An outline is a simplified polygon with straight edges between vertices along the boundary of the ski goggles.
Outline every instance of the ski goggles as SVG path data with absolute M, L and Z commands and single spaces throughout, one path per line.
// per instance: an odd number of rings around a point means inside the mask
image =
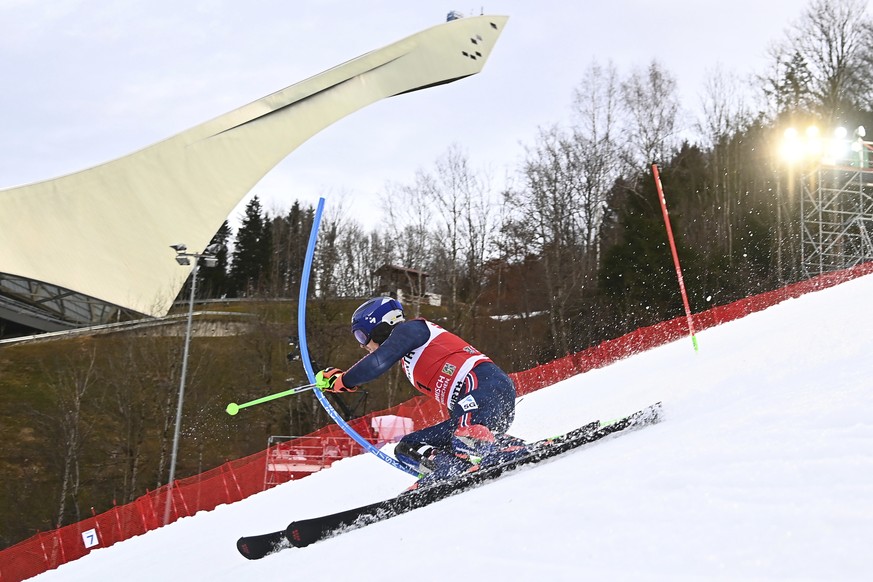
M 367 333 L 360 329 L 354 329 L 353 334 L 356 340 L 363 346 L 367 345 L 370 341 L 370 337 Z

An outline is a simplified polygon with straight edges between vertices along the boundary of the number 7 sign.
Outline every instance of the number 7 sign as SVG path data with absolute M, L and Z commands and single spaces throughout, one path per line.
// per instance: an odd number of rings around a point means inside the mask
M 95 529 L 92 529 L 81 533 L 85 548 L 90 548 L 94 546 L 99 545 L 99 541 L 97 533 Z

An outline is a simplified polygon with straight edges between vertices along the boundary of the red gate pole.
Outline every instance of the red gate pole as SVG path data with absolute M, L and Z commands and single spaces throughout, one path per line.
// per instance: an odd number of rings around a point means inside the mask
M 652 169 L 664 220 L 681 293 L 685 311 L 689 331 L 693 344 L 694 350 L 698 352 L 698 345 L 693 324 L 693 320 L 688 300 L 683 277 L 668 213 L 657 164 L 652 164 Z

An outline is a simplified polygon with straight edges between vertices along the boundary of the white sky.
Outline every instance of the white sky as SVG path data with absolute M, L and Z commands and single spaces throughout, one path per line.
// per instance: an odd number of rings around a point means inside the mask
M 562 120 L 568 115 L 572 92 L 590 60 L 614 61 L 623 74 L 656 58 L 677 77 L 685 107 L 696 109 L 704 77 L 718 64 L 742 77 L 763 70 L 767 48 L 800 15 L 806 3 L 799 0 L 620 0 L 589 2 L 498 0 L 474 6 L 403 0 L 356 1 L 262 0 L 252 3 L 224 0 L 173 2 L 166 0 L 130 0 L 120 3 L 79 0 L 0 0 L 0 188 L 52 178 L 125 155 L 357 56 L 444 21 L 449 9 L 510 15 L 510 21 L 482 74 L 448 85 L 386 100 L 353 114 L 306 142 L 255 188 L 268 209 L 287 209 L 295 198 L 314 205 L 320 195 L 335 204 L 345 196 L 360 216 L 377 217 L 378 194 L 389 183 L 411 183 L 416 169 L 430 169 L 453 143 L 463 146 L 475 168 L 489 171 L 498 183 L 517 168 L 525 144 L 533 143 L 537 129 Z
M 441 580 L 450 579 L 520 581 L 636 580 L 674 582 L 678 580 L 871 580 L 870 552 L 873 536 L 873 398 L 869 376 L 873 365 L 872 274 L 837 287 L 784 302 L 769 309 L 698 334 L 700 352 L 686 338 L 551 386 L 521 399 L 511 433 L 536 439 L 568 430 L 595 418 L 611 418 L 662 400 L 665 421 L 521 471 L 431 506 L 301 549 L 291 549 L 252 563 L 237 555 L 237 537 L 282 529 L 291 521 L 346 509 L 395 495 L 413 479 L 369 454 L 342 460 L 329 469 L 103 549 L 35 578 L 39 582 L 195 580 L 238 582 L 242 580 Z

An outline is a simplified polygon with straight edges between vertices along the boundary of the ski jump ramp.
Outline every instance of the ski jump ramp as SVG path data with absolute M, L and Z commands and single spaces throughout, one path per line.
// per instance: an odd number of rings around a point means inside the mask
M 265 174 L 309 138 L 338 120 L 381 99 L 462 79 L 481 71 L 509 17 L 485 15 L 448 21 L 363 55 L 129 155 L 80 172 L 33 184 L 0 190 L 0 318 L 48 331 L 109 322 L 122 312 L 155 316 L 164 316 L 193 268 L 181 268 L 170 245 L 184 242 L 193 253 L 203 250 L 232 211 Z

